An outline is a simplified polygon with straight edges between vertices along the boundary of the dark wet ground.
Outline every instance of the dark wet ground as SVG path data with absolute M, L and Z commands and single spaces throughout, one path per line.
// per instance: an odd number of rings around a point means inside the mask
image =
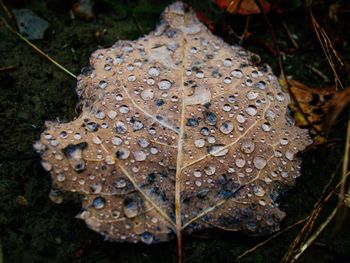
M 75 108 L 77 100 L 74 90 L 76 80 L 60 70 L 41 56 L 3 26 L 0 26 L 0 67 L 15 66 L 13 70 L 0 72 L 0 231 L 3 262 L 177 262 L 176 241 L 152 246 L 103 242 L 102 237 L 87 228 L 83 222 L 73 217 L 80 211 L 80 202 L 73 198 L 58 206 L 49 200 L 50 180 L 48 175 L 40 166 L 38 157 L 31 147 L 43 129 L 45 120 L 71 121 L 76 115 Z M 89 22 L 78 19 L 72 20 L 67 11 L 68 1 L 5 1 L 10 9 L 26 7 L 48 21 L 50 26 L 43 40 L 32 41 L 40 48 L 75 74 L 88 64 L 89 55 L 96 49 L 109 46 L 119 39 L 133 39 L 153 29 L 161 12 L 168 1 L 97 1 L 97 15 L 95 21 Z M 308 215 L 342 157 L 346 127 L 344 119 L 331 134 L 331 138 L 339 139 L 330 148 L 323 147 L 305 153 L 301 177 L 298 181 L 296 187 L 281 198 L 281 207 L 288 214 L 281 227 L 285 227 Z M 271 18 L 282 50 L 287 50 L 291 44 L 281 25 L 281 19 L 286 23 L 290 31 L 298 36 L 299 51 L 286 53 L 284 62 L 287 75 L 313 86 L 330 86 L 321 77 L 310 70 L 309 66 L 316 68 L 332 79 L 332 75 L 324 55 L 312 31 L 304 9 L 299 8 Z M 248 237 L 233 233 L 224 234 L 215 232 L 209 240 L 206 236 L 185 238 L 183 252 L 185 262 L 233 262 L 236 257 L 265 238 Z M 299 262 L 350 262 L 350 219 L 348 215 L 342 225 L 333 222 L 301 258 Z M 279 262 L 299 229 L 294 228 L 242 259 L 242 262 Z M 349 35 L 343 35 L 350 27 L 341 15 L 338 23 L 332 24 L 328 19 L 327 10 L 332 1 L 323 1 L 315 6 L 315 12 L 339 42 L 337 48 L 349 62 L 350 48 L 343 43 L 349 40 Z M 271 37 L 262 18 L 252 16 L 250 28 L 254 38 L 243 43 L 245 47 L 260 54 L 265 62 L 272 64 L 276 70 L 276 58 L 259 44 Z M 231 17 L 214 7 L 211 1 L 193 1 L 196 10 L 201 10 L 220 25 L 229 24 L 238 32 L 243 32 L 246 17 Z M 231 43 L 237 42 L 218 26 L 216 31 Z M 322 218 L 328 215 L 326 210 Z

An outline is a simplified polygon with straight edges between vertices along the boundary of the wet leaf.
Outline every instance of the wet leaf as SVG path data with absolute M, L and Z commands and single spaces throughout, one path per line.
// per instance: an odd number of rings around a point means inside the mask
M 61 202 L 61 192 L 76 192 L 82 196 L 82 212 L 77 216 L 85 221 L 89 227 L 111 240 L 122 242 L 142 242 L 148 244 L 170 240 L 176 236 L 180 246 L 182 234 L 188 234 L 216 227 L 222 229 L 247 232 L 256 235 L 270 233 L 279 229 L 279 224 L 286 214 L 277 207 L 276 198 L 285 186 L 292 186 L 300 173 L 300 159 L 296 154 L 311 143 L 307 131 L 293 125 L 287 113 L 287 107 L 290 101 L 289 95 L 283 92 L 269 66 L 256 66 L 256 56 L 238 46 L 230 46 L 214 35 L 199 21 L 193 12 L 181 3 L 174 3 L 164 11 L 161 24 L 151 33 L 134 41 L 119 41 L 109 48 L 95 51 L 90 58 L 92 71 L 86 72 L 78 77 L 77 92 L 81 99 L 82 113 L 74 121 L 67 123 L 46 122 L 47 127 L 34 147 L 41 155 L 43 168 L 52 174 L 54 200 Z

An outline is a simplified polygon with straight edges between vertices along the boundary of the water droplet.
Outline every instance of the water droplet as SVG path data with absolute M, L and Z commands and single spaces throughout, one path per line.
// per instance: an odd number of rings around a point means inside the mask
M 223 111 L 228 112 L 231 110 L 231 106 L 228 104 L 224 104 L 223 107 Z
M 272 121 L 273 123 L 274 119 L 275 121 L 276 115 L 273 110 L 268 109 L 265 114 L 265 119 L 269 121 Z
M 257 114 L 257 110 L 256 106 L 252 105 L 248 106 L 246 109 L 246 113 L 251 116 L 255 116 Z
M 116 97 L 117 102 L 118 101 L 122 101 L 123 99 L 123 95 L 121 94 L 117 94 Z
M 148 140 L 144 138 L 140 138 L 138 141 L 138 143 L 140 146 L 140 147 L 144 148 L 148 147 L 149 143 L 150 144 Z
M 106 71 L 110 71 L 111 69 L 111 65 L 109 64 L 105 64 L 104 67 L 105 72 Z
M 47 171 L 51 171 L 52 169 L 52 164 L 46 161 L 42 161 L 41 164 L 44 170 Z
M 117 112 L 113 110 L 110 110 L 107 115 L 109 115 L 107 116 L 111 119 L 113 119 L 117 116 Z
M 101 193 L 102 189 L 102 184 L 100 182 L 96 182 L 94 183 L 90 186 L 91 190 L 94 194 L 98 194 Z
M 236 102 L 236 97 L 234 95 L 230 95 L 227 99 L 228 102 L 231 103 L 231 104 Z
M 124 134 L 126 133 L 127 129 L 124 123 L 120 121 L 117 121 L 115 125 L 116 127 L 115 129 L 117 133 Z
M 113 137 L 111 140 L 112 144 L 115 145 L 120 145 L 122 143 L 122 139 L 119 137 Z
M 217 121 L 217 115 L 216 117 L 215 113 L 207 111 L 203 112 L 205 122 L 210 125 L 215 125 Z
M 153 90 L 148 88 L 141 92 L 141 98 L 146 101 L 151 100 L 154 98 L 154 94 Z
M 151 244 L 153 241 L 153 235 L 149 232 L 145 232 L 141 234 L 141 241 L 146 244 Z
M 199 78 L 204 78 L 204 72 L 203 71 L 199 71 L 196 73 L 196 77 Z
M 106 202 L 104 198 L 100 196 L 98 197 L 97 197 L 93 200 L 92 205 L 97 209 L 101 209 L 105 206 L 105 202 Z
M 253 191 L 256 196 L 260 197 L 264 196 L 266 192 L 265 191 L 262 187 L 256 185 L 256 186 L 253 187 Z
M 280 144 L 283 145 L 287 145 L 289 142 L 287 138 L 283 138 L 280 140 Z
M 232 81 L 230 77 L 225 77 L 227 78 L 224 78 L 223 82 L 226 84 L 230 84 Z
M 243 74 L 241 70 L 237 69 L 236 69 L 231 72 L 231 76 L 235 77 L 236 78 L 242 78 L 243 76 Z
M 241 168 L 245 166 L 246 162 L 244 159 L 240 158 L 239 158 L 235 160 L 235 163 L 237 167 Z
M 129 80 L 127 81 L 133 82 L 137 79 L 136 78 L 134 75 L 130 75 L 130 77 L 129 75 L 127 79 Z
M 121 178 L 117 178 L 114 182 L 114 186 L 119 189 L 126 187 L 127 183 L 127 182 L 124 178 L 120 177 Z
M 227 147 L 226 149 L 224 145 L 219 145 L 219 144 L 217 145 L 213 145 L 208 147 L 208 153 L 214 156 L 218 157 L 223 156 L 227 154 L 229 150 Z
M 123 203 L 124 205 L 123 210 L 125 214 L 125 216 L 129 218 L 133 218 L 137 216 L 139 212 L 139 210 L 137 202 L 132 198 L 126 198 Z
M 265 167 L 267 163 L 266 159 L 263 158 L 259 156 L 257 156 L 253 159 L 253 163 L 256 168 L 260 170 L 264 168 Z
M 203 127 L 202 129 L 201 127 L 200 133 L 205 136 L 208 136 L 210 133 L 209 129 L 207 127 Z
M 164 79 L 164 80 L 159 81 L 158 86 L 160 90 L 167 90 L 171 88 L 172 84 L 169 80 Z
M 119 112 L 123 114 L 125 114 L 129 112 L 129 107 L 127 105 L 123 105 L 119 108 Z
M 104 89 L 106 88 L 108 84 L 105 80 L 101 80 L 99 83 L 99 88 Z
M 280 92 L 276 94 L 276 99 L 281 102 L 284 101 L 285 97 L 285 95 L 281 92 Z
M 231 59 L 230 58 L 226 58 L 225 60 L 224 58 L 223 65 L 226 67 L 231 67 L 233 64 Z
M 207 175 L 211 175 L 215 174 L 216 168 L 215 166 L 211 165 L 207 166 L 204 168 L 204 170 L 205 174 Z
M 116 152 L 116 157 L 119 159 L 124 160 L 122 159 L 127 159 L 129 157 L 130 153 L 130 151 L 126 149 L 122 148 Z
M 238 114 L 236 118 L 239 123 L 244 123 L 246 120 L 245 116 L 242 114 Z
M 292 161 L 294 157 L 294 154 L 292 152 L 288 151 L 286 151 L 285 155 L 288 160 Z
M 254 151 L 255 147 L 255 145 L 253 141 L 248 139 L 244 139 L 246 140 L 242 140 L 241 147 L 241 151 L 246 154 L 252 153 Z
M 115 209 L 110 212 L 112 212 L 112 216 L 114 219 L 118 219 L 120 216 L 120 211 L 116 209 Z
M 159 76 L 160 72 L 160 71 L 159 69 L 155 67 L 151 67 L 148 72 L 150 76 L 155 77 Z
M 147 156 L 146 155 L 143 151 L 137 151 L 135 152 L 134 153 L 134 157 L 136 161 L 142 161 L 146 160 Z
M 142 129 L 143 129 L 144 126 L 142 122 L 137 120 L 133 122 L 133 131 L 138 131 Z
M 200 178 L 202 175 L 200 170 L 195 170 L 194 172 L 194 176 L 198 178 Z
M 196 139 L 194 143 L 197 148 L 201 148 L 205 146 L 205 140 L 203 139 Z
M 257 88 L 263 90 L 265 89 L 266 85 L 267 84 L 263 81 L 259 81 L 259 82 L 255 84 L 255 88 Z
M 266 122 L 261 125 L 263 126 L 261 126 L 263 131 L 267 132 L 271 130 L 271 124 L 267 122 Z
M 220 127 L 220 131 L 225 134 L 228 134 L 232 132 L 234 128 L 233 124 L 231 123 L 233 122 L 227 121 L 223 123 Z
M 256 92 L 252 90 L 250 91 L 246 94 L 246 96 L 249 100 L 253 100 L 257 98 L 259 94 L 259 93 Z

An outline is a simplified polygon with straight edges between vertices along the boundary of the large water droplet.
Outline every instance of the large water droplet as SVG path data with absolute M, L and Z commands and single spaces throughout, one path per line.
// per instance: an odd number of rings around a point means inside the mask
M 127 185 L 127 181 L 122 177 L 119 177 L 121 178 L 117 178 L 114 182 L 114 185 L 115 187 L 121 189 L 119 188 L 123 188 Z
M 162 90 L 166 90 L 171 89 L 169 88 L 173 85 L 172 84 L 169 80 L 161 80 L 158 84 L 159 89 Z
M 253 163 L 256 168 L 260 170 L 264 168 L 265 167 L 267 163 L 266 159 L 262 158 L 264 157 L 257 156 L 253 159 Z
M 208 153 L 214 156 L 218 157 L 223 156 L 227 154 L 229 150 L 227 147 L 226 149 L 224 145 L 213 145 L 208 148 Z
M 255 116 L 257 114 L 257 110 L 256 106 L 252 105 L 248 106 L 246 109 L 246 113 L 251 116 Z
M 151 67 L 148 72 L 150 76 L 155 77 L 159 76 L 160 72 L 160 71 L 159 69 L 155 67 Z
M 210 166 L 206 166 L 204 169 L 205 174 L 208 175 L 213 175 L 215 173 L 216 169 L 216 167 L 212 165 L 208 165 Z
M 134 158 L 135 160 L 140 162 L 146 160 L 147 156 L 146 155 L 143 151 L 137 151 L 135 152 L 134 153 Z
M 236 69 L 231 72 L 231 76 L 235 77 L 236 78 L 242 78 L 243 76 L 243 74 L 241 70 L 237 69 Z
M 145 232 L 141 234 L 141 241 L 146 244 L 150 244 L 152 243 L 154 238 L 153 239 L 153 235 L 149 232 Z
M 106 202 L 104 198 L 100 196 L 98 197 L 97 197 L 93 200 L 92 205 L 97 209 L 101 209 L 105 206 L 105 202 Z
M 240 158 L 239 158 L 235 160 L 235 163 L 237 167 L 241 168 L 245 166 L 246 162 L 244 159 Z
M 233 122 L 227 121 L 223 123 L 220 127 L 220 131 L 225 134 L 228 134 L 233 131 L 234 127 L 232 123 Z
M 246 154 L 252 153 L 254 151 L 255 147 L 255 145 L 253 141 L 248 139 L 244 139 L 246 140 L 242 140 L 241 147 L 241 151 Z
M 148 88 L 141 92 L 141 98 L 146 101 L 151 100 L 153 99 L 154 95 L 154 94 L 153 90 Z
M 256 185 L 256 186 L 253 187 L 253 191 L 255 195 L 261 197 L 265 195 L 265 190 L 261 187 Z
M 126 217 L 131 218 L 133 218 L 137 216 L 139 212 L 139 210 L 137 202 L 132 198 L 126 198 L 124 201 L 123 211 L 124 211 Z

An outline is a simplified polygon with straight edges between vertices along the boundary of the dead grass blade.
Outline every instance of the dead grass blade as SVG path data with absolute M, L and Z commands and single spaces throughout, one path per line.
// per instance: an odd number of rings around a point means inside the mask
M 337 72 L 335 59 L 341 66 L 345 66 L 342 60 L 335 49 L 330 39 L 327 34 L 323 29 L 318 23 L 313 14 L 311 4 L 312 6 L 312 0 L 308 0 L 307 3 L 308 10 L 312 25 L 315 33 L 325 54 L 329 64 L 333 72 L 336 85 L 336 87 L 340 86 L 343 90 L 344 87 L 341 81 Z
M 3 25 L 18 37 L 27 44 L 44 57 L 59 68 L 63 71 L 69 75 L 74 78 L 77 78 L 77 76 L 71 72 L 48 55 L 39 48 L 34 44 L 18 32 L 12 27 L 8 24 L 4 18 L 0 17 L 0 19 Z
M 247 250 L 236 258 L 235 261 L 236 262 L 238 261 L 247 255 L 253 252 L 260 247 L 266 244 L 275 238 L 281 235 L 291 229 L 300 224 L 304 222 L 309 218 L 307 217 L 303 219 L 302 219 L 291 225 L 280 231 L 274 235 L 270 237 L 262 242 L 258 244 L 252 248 L 248 250 Z

